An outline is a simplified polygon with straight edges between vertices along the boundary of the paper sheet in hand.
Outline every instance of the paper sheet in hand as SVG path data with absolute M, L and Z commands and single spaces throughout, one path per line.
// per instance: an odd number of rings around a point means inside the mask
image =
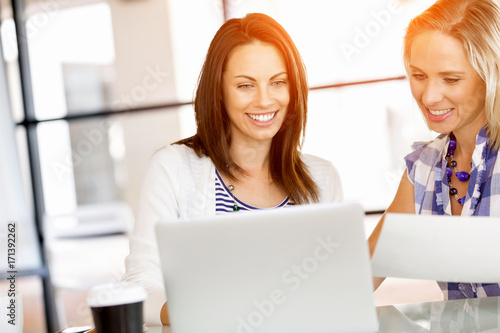
M 386 214 L 383 228 L 372 259 L 372 271 L 374 276 L 383 277 L 394 277 L 456 282 L 494 283 L 500 281 L 500 218 L 484 217 L 467 217 L 430 215 Z

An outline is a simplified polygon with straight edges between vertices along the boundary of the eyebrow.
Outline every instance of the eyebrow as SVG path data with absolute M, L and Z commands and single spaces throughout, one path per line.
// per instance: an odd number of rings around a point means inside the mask
M 465 75 L 466 73 L 467 72 L 459 71 L 443 71 L 438 73 L 438 74 L 443 75 Z M 412 69 L 423 72 L 425 72 L 419 68 L 415 66 L 410 64 L 409 67 Z
M 255 78 L 252 77 L 247 75 L 241 74 L 243 75 L 238 75 L 233 78 L 245 78 L 252 81 L 256 81 Z M 274 75 L 270 78 L 271 80 L 276 78 L 284 74 L 285 74 L 286 76 L 287 72 L 281 72 Z

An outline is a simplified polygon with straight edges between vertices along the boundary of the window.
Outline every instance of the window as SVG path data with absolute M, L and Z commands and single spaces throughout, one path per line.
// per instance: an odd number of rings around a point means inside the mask
M 59 214 L 89 202 L 124 200 L 134 209 L 141 177 L 150 154 L 164 145 L 193 134 L 195 129 L 191 103 L 200 70 L 210 41 L 225 17 L 221 2 L 196 0 L 196 4 L 172 0 L 164 1 L 108 3 L 102 2 L 79 6 L 48 6 L 38 2 L 28 8 L 29 45 L 31 72 L 36 118 L 43 122 L 38 125 L 41 167 L 47 214 Z M 228 0 L 225 14 L 228 18 L 241 16 L 249 12 L 263 12 L 272 16 L 286 28 L 298 46 L 307 68 L 310 86 L 309 119 L 303 151 L 332 160 L 341 173 L 346 199 L 363 202 L 367 210 L 383 210 L 391 200 L 404 168 L 403 157 L 410 149 L 411 141 L 430 137 L 409 92 L 408 83 L 403 79 L 392 81 L 350 85 L 359 81 L 399 78 L 405 75 L 401 57 L 401 43 L 408 20 L 429 5 L 432 1 L 357 1 L 338 3 L 330 1 L 252 1 Z M 11 63 L 10 73 L 15 73 L 16 50 L 12 41 L 13 21 L 5 21 L 2 28 L 7 63 Z M 139 109 L 134 115 L 98 117 L 98 113 Z M 96 118 L 78 118 L 86 114 L 95 114 Z
M 404 168 L 403 158 L 413 141 L 430 139 L 432 135 L 426 128 L 417 107 L 412 100 L 401 59 L 404 30 L 410 19 L 435 1 L 373 0 L 334 1 L 326 0 L 219 0 L 77 1 L 30 1 L 24 12 L 27 49 L 18 50 L 15 25 L 7 2 L 0 3 L 2 15 L 0 27 L 3 55 L 10 97 L 13 122 L 18 124 L 18 143 L 25 183 L 29 184 L 28 152 L 33 151 L 43 191 L 35 193 L 44 203 L 41 212 L 54 216 L 71 212 L 80 206 L 120 201 L 135 209 L 143 175 L 152 154 L 163 146 L 195 133 L 192 101 L 199 73 L 211 39 L 225 19 L 242 16 L 252 11 L 270 14 L 288 30 L 302 55 L 307 68 L 310 88 L 308 123 L 303 151 L 331 160 L 337 167 L 342 177 L 346 199 L 362 202 L 368 212 L 384 210 L 392 198 Z M 34 113 L 26 118 L 23 112 L 23 83 L 32 84 Z M 21 56 L 29 53 L 30 75 L 20 76 L 20 67 L 26 66 Z M 27 206 L 37 206 L 27 198 Z M 25 140 L 31 134 L 36 140 Z

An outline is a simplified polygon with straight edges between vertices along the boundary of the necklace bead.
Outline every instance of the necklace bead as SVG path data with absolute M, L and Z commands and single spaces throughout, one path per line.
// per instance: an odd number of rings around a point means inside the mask
M 457 189 L 453 187 L 452 182 L 451 184 L 452 168 L 453 168 L 456 176 L 459 181 L 464 182 L 468 181 L 470 177 L 470 173 L 463 171 L 457 171 L 456 166 L 457 168 L 457 162 L 453 159 L 454 151 L 457 147 L 456 138 L 452 131 L 449 135 L 450 139 L 446 156 L 447 164 L 446 170 L 447 180 L 450 188 L 449 192 L 450 196 L 452 196 L 457 200 L 459 204 L 463 205 L 465 201 L 466 196 L 459 198 Z
M 467 181 L 470 177 L 469 173 L 465 172 L 466 171 L 462 171 L 460 172 L 456 172 L 456 175 L 459 180 L 459 181 L 463 182 Z
M 233 198 L 233 211 L 239 211 L 240 209 L 240 208 L 236 202 L 236 200 L 233 192 L 234 188 L 234 186 L 232 185 L 228 185 L 228 189 L 231 193 Z
M 236 200 L 233 192 L 234 190 L 234 186 L 230 184 L 228 186 L 228 190 L 230 191 L 233 198 L 233 211 L 235 211 L 235 212 L 240 210 L 240 208 L 236 202 Z M 226 168 L 229 168 L 229 166 L 226 162 Z

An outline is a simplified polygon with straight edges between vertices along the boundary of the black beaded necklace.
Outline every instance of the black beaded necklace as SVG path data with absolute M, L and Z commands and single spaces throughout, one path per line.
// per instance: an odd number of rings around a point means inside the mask
M 458 193 L 457 189 L 453 187 L 451 181 L 452 171 L 452 167 L 458 180 L 462 182 L 468 181 L 470 177 L 470 173 L 463 171 L 457 171 L 457 162 L 454 160 L 453 155 L 457 145 L 456 141 L 456 137 L 454 135 L 452 131 L 450 134 L 450 139 L 448 147 L 447 156 L 446 154 L 447 165 L 446 169 L 447 173 L 447 178 L 450 189 L 448 193 L 452 196 L 457 200 L 459 204 L 463 205 L 465 201 L 466 195 L 460 198 L 457 193 Z M 472 168 L 472 162 L 471 165 Z

